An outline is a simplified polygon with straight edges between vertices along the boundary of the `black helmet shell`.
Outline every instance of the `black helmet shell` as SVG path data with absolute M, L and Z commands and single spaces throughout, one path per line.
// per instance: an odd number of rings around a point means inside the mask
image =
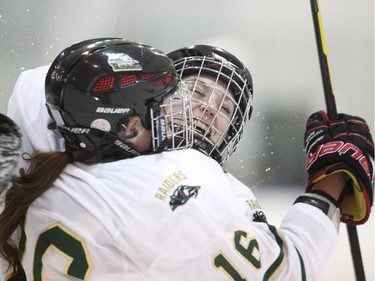
M 114 153 L 113 149 L 118 150 L 119 145 L 113 145 L 114 141 L 118 144 L 125 141 L 122 134 L 121 123 L 128 117 L 134 115 L 140 116 L 144 126 L 150 130 L 151 124 L 149 116 L 150 109 L 160 104 L 164 96 L 174 91 L 178 83 L 178 79 L 172 62 L 164 53 L 148 45 L 119 38 L 98 38 L 84 41 L 70 47 L 60 53 L 51 66 L 47 75 L 45 84 L 47 105 L 57 128 L 64 138 L 67 150 L 85 149 L 90 151 L 99 150 Z M 120 147 L 120 151 L 125 150 Z

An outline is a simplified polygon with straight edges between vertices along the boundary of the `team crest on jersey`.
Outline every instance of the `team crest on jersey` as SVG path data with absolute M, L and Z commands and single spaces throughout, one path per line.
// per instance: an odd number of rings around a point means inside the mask
M 141 71 L 142 69 L 141 63 L 127 54 L 121 53 L 116 53 L 112 54 L 108 54 L 108 64 L 112 67 L 113 71 Z
M 176 189 L 170 197 L 171 199 L 169 203 L 171 208 L 173 211 L 178 207 L 185 204 L 189 199 L 193 197 L 196 198 L 198 195 L 198 191 L 200 188 L 200 186 L 193 186 L 181 185 Z
M 265 213 L 262 211 L 258 211 L 260 210 L 253 212 L 253 221 L 256 222 L 263 222 L 267 223 L 267 219 Z

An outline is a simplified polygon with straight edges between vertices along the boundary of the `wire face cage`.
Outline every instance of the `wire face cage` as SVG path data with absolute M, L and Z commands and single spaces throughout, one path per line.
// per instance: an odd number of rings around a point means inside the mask
M 188 57 L 174 63 L 183 82 L 180 91 L 165 99 L 163 103 L 160 116 L 155 121 L 158 132 L 154 132 L 154 147 L 159 147 L 162 141 L 167 137 L 170 141 L 167 150 L 175 150 L 187 148 L 195 148 L 221 163 L 228 159 L 235 150 L 242 136 L 245 123 L 249 116 L 252 103 L 252 96 L 247 95 L 247 81 L 242 78 L 233 64 L 224 60 L 218 60 L 208 57 Z
M 224 59 L 219 59 L 203 56 L 184 57 L 174 63 L 180 77 L 190 92 L 189 107 L 193 115 L 191 118 L 191 128 L 193 135 L 193 145 L 189 146 L 199 150 L 221 163 L 227 160 L 231 154 L 235 151 L 239 142 L 242 137 L 245 124 L 249 117 L 252 105 L 252 97 L 247 87 L 249 82 L 244 79 L 236 66 L 230 62 Z
M 155 112 L 151 110 L 152 134 L 153 147 L 155 151 L 168 150 L 177 150 L 191 148 L 193 144 L 192 118 L 193 115 L 191 109 L 191 94 L 184 83 L 182 81 L 180 85 L 174 93 L 164 99 L 162 104 L 160 105 L 159 114 L 155 114 Z

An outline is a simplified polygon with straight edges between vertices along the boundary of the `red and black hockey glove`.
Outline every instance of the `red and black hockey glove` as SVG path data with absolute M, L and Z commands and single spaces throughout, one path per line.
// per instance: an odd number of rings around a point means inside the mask
M 307 122 L 304 140 L 306 153 L 308 157 L 306 167 L 309 176 L 306 191 L 310 191 L 314 183 L 315 183 L 327 176 L 339 172 L 345 172 L 349 177 L 344 190 L 340 197 L 339 202 L 341 213 L 341 221 L 347 224 L 356 225 L 365 223 L 369 216 L 373 200 L 373 173 L 372 160 L 374 157 L 374 144 L 368 126 L 364 120 L 360 118 L 344 114 L 339 114 L 337 120 L 331 121 L 323 110 L 311 115 Z

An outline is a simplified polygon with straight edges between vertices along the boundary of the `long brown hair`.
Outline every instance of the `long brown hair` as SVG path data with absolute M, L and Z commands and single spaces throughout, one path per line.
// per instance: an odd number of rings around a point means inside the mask
M 17 243 L 11 237 L 11 236 L 24 219 L 27 211 L 32 202 L 40 196 L 51 187 L 54 182 L 66 166 L 73 161 L 77 161 L 85 163 L 91 163 L 103 158 L 102 152 L 88 152 L 84 151 L 66 152 L 55 152 L 39 152 L 32 155 L 24 154 L 23 157 L 29 164 L 27 171 L 20 169 L 20 175 L 12 177 L 12 186 L 6 190 L 5 201 L 0 203 L 4 205 L 4 209 L 0 216 L 0 257 L 4 258 L 9 264 L 8 270 L 11 269 L 12 276 L 17 276 L 22 274 L 22 266 L 18 251 Z

